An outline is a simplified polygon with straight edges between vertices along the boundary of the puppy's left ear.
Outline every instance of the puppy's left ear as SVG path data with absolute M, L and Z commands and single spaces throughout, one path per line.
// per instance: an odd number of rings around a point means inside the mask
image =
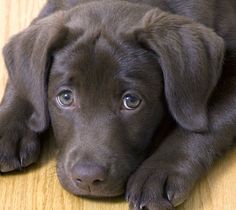
M 49 122 L 49 118 L 47 104 L 47 84 L 50 65 L 53 51 L 64 43 L 68 30 L 65 26 L 65 16 L 63 12 L 58 12 L 58 13 L 46 18 L 32 24 L 26 29 L 13 37 L 3 50 L 4 57 L 8 72 L 10 81 L 11 84 L 18 96 L 29 103 L 32 107 L 32 112 L 30 118 L 27 122 L 28 127 L 35 132 L 43 132 L 48 126 Z
M 184 128 L 193 131 L 204 131 L 208 129 L 207 109 L 207 105 L 209 98 L 221 75 L 222 63 L 224 55 L 224 40 L 210 29 L 200 24 L 196 23 L 185 17 L 179 16 L 164 12 L 158 9 L 154 9 L 147 12 L 140 22 L 127 33 L 130 34 L 143 46 L 155 52 L 161 66 L 164 80 L 164 88 L 166 100 L 170 111 L 175 120 Z

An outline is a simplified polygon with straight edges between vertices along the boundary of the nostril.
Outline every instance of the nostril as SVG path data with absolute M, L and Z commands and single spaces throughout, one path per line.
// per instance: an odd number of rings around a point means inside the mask
M 78 183 L 82 183 L 82 180 L 77 178 L 76 181 Z
M 92 182 L 94 183 L 92 184 L 97 185 L 103 182 L 105 180 L 97 179 Z

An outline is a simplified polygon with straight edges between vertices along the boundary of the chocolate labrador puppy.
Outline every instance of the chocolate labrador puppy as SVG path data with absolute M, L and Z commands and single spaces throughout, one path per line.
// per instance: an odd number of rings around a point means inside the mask
M 89 196 L 117 196 L 125 193 L 131 209 L 165 210 L 174 208 L 185 200 L 193 188 L 195 184 L 219 156 L 233 144 L 236 132 L 236 0 L 180 0 L 145 0 L 115 1 L 49 0 L 39 15 L 28 28 L 13 37 L 3 50 L 5 61 L 9 75 L 9 80 L 0 110 L 0 172 L 7 172 L 25 167 L 36 161 L 40 151 L 39 134 L 52 126 L 59 151 L 57 166 L 58 177 L 65 188 L 76 195 Z M 170 126 L 165 126 L 167 122 L 175 122 Z M 163 127 L 170 127 L 165 134 Z

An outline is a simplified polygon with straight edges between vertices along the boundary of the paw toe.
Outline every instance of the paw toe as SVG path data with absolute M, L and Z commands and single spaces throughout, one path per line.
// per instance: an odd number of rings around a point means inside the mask
M 17 133 L 13 133 L 7 132 L 0 138 L 0 172 L 4 173 L 9 172 L 16 170 L 20 170 L 23 168 L 28 166 L 33 163 L 38 159 L 40 151 L 40 144 L 36 134 L 30 131 L 23 136 L 23 137 Z
M 32 133 L 28 133 L 21 141 L 19 151 L 19 155 L 20 163 L 22 167 L 26 167 L 37 161 L 38 158 L 40 153 L 40 144 L 36 134 Z
M 189 183 L 187 179 L 182 178 L 178 176 L 174 177 L 169 177 L 166 183 L 165 189 L 165 193 L 167 198 L 172 204 L 175 207 L 183 203 L 187 198 L 190 192 L 190 190 L 192 187 L 191 183 Z
M 21 168 L 21 166 L 19 160 L 13 156 L 5 155 L 1 155 L 0 160 L 0 172 L 5 173 L 10 172 L 16 170 L 20 170 Z

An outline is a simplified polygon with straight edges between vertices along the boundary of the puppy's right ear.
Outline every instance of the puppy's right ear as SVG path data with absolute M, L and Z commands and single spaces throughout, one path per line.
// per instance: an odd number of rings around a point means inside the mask
M 143 17 L 140 22 L 133 26 L 127 34 L 137 41 L 141 46 L 154 52 L 162 70 L 164 85 L 165 98 L 172 116 L 180 126 L 188 130 L 196 132 L 208 131 L 208 103 L 221 75 L 224 55 L 225 50 L 224 45 L 224 40 L 216 34 L 213 30 L 193 21 L 189 18 L 168 13 L 156 8 L 147 12 Z
M 47 104 L 47 79 L 50 67 L 50 63 L 52 60 L 52 54 L 54 50 L 62 46 L 68 33 L 68 29 L 65 26 L 66 17 L 62 11 L 34 23 L 24 31 L 14 36 L 4 48 L 3 53 L 9 76 L 10 82 L 13 86 L 19 96 L 28 102 L 32 105 L 32 113 L 27 125 L 35 132 L 41 132 L 47 128 L 49 123 L 49 118 Z

